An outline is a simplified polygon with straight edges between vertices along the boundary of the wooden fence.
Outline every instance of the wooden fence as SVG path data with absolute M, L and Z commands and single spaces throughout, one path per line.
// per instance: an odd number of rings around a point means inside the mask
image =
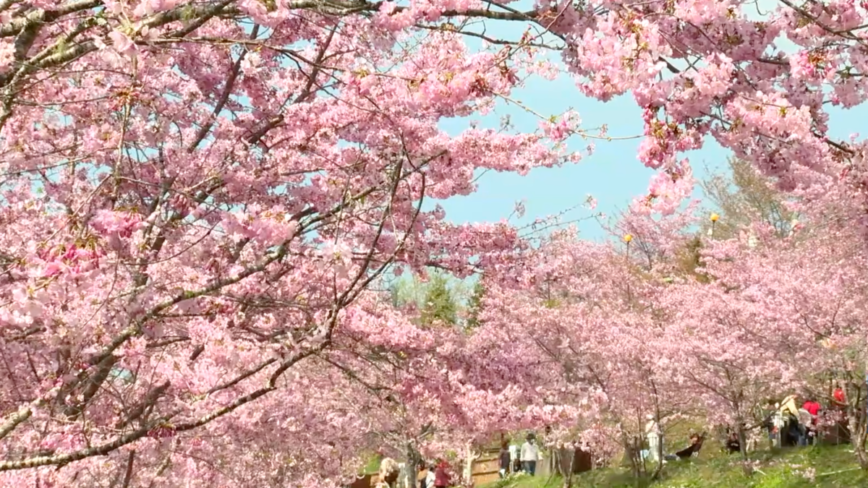
M 472 480 L 475 486 L 481 486 L 485 484 L 490 483 L 499 479 L 499 450 L 485 450 L 474 462 L 472 466 Z
M 472 479 L 474 486 L 478 487 L 499 480 L 499 450 L 495 449 L 490 449 L 482 452 L 480 456 L 474 460 L 472 468 Z M 592 469 L 592 462 L 590 454 L 579 451 L 575 451 L 574 472 L 579 473 Z M 375 486 L 379 480 L 378 474 L 368 474 L 359 478 L 347 488 L 371 488 Z M 548 458 L 538 467 L 538 474 L 541 476 L 548 476 L 550 471 L 548 468 Z M 456 473 L 460 474 L 462 470 L 456 465 Z

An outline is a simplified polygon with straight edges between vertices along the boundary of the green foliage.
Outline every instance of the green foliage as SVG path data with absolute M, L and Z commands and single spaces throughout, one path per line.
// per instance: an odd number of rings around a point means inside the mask
M 457 324 L 458 320 L 458 305 L 453 293 L 449 287 L 448 278 L 444 275 L 439 273 L 433 275 L 430 280 L 426 290 L 423 304 L 420 315 L 420 320 L 423 325 L 432 325 L 436 324 L 453 325 Z
M 465 310 L 472 306 L 474 296 L 469 296 L 467 283 L 442 272 L 430 271 L 428 281 L 423 281 L 415 277 L 407 277 L 395 281 L 390 288 L 393 304 L 397 307 L 413 306 L 419 310 L 418 319 L 421 324 L 428 326 L 436 324 L 447 325 L 461 324 L 461 318 L 464 314 Z
M 762 175 L 749 163 L 731 158 L 729 162 L 729 174 L 716 174 L 703 181 L 701 185 L 707 198 L 715 205 L 714 211 L 720 213 L 720 219 L 715 223 L 707 221 L 703 229 L 706 234 L 713 224 L 713 233 L 716 238 L 729 238 L 737 235 L 739 231 L 752 222 L 759 220 L 773 226 L 781 237 L 789 234 L 793 222 L 797 215 L 784 207 L 784 195 L 774 188 L 772 180 Z
M 480 279 L 474 285 L 472 294 L 469 301 L 468 308 L 468 316 L 466 325 L 469 330 L 477 327 L 480 325 L 479 317 L 482 309 L 482 303 L 485 293 L 485 289 L 481 279 Z
M 393 282 L 389 289 L 392 300 L 394 306 L 399 307 L 403 307 L 409 305 L 419 306 L 423 300 L 425 289 L 425 284 L 413 276 L 408 277 L 403 277 Z
M 380 464 L 382 461 L 382 456 L 375 453 L 366 456 L 366 461 L 363 469 L 361 474 L 369 474 L 378 473 Z
M 484 488 L 505 488 L 517 486 L 533 486 L 527 483 L 534 481 L 530 478 L 524 480 L 519 480 L 513 476 L 490 483 L 485 485 Z M 518 483 L 522 483 L 521 485 Z
M 702 240 L 697 236 L 686 243 L 685 247 L 677 252 L 676 257 L 677 268 L 680 272 L 693 277 L 699 281 L 705 283 L 710 281 L 708 276 L 696 270 L 702 266 L 701 258 Z

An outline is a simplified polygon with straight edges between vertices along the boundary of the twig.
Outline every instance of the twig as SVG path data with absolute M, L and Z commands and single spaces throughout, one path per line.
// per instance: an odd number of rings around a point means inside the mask
M 836 471 L 818 474 L 814 477 L 816 478 L 836 475 L 845 473 L 849 472 L 858 471 L 862 469 L 861 467 L 857 467 L 853 468 L 850 468 Z

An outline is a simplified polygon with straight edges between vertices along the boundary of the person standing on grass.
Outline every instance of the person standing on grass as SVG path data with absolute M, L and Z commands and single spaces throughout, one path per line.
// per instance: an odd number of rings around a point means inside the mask
M 436 473 L 436 468 L 435 464 L 431 463 L 427 466 L 425 481 L 425 488 L 435 488 L 436 484 L 436 478 L 435 471 Z
M 807 401 L 804 403 L 802 408 L 808 412 L 811 416 L 810 422 L 807 426 L 807 440 L 808 444 L 814 444 L 816 441 L 818 433 L 818 428 L 817 430 L 819 414 L 821 410 L 821 406 L 814 397 L 809 397 Z
M 511 460 L 510 451 L 508 442 L 504 441 L 501 446 L 499 457 L 499 474 L 501 479 L 504 479 L 508 475 L 510 470 Z
M 531 476 L 535 476 L 536 466 L 539 456 L 539 449 L 536 444 L 534 435 L 531 433 L 526 436 L 526 441 L 521 448 L 521 460 L 523 471 Z
M 655 418 L 651 413 L 646 417 L 648 421 L 645 427 L 645 431 L 648 444 L 649 453 L 648 457 L 650 461 L 655 463 L 658 462 L 660 454 L 663 451 L 662 446 L 662 433 L 660 430 L 659 425 Z
M 429 487 L 427 482 L 428 472 L 428 464 L 423 463 L 418 466 L 418 469 L 416 479 L 416 485 L 419 488 L 433 488 L 433 486 Z
M 514 444 L 510 444 L 509 449 L 510 453 L 511 465 L 511 470 L 513 474 L 520 472 L 522 468 L 521 465 L 519 453 L 519 449 L 518 445 Z
M 798 419 L 799 423 L 799 433 L 798 446 L 807 446 L 809 443 L 809 438 L 811 431 L 811 426 L 813 418 L 810 412 L 804 408 L 798 409 L 799 415 Z
M 767 436 L 771 447 L 775 447 L 775 440 L 776 428 L 774 423 L 775 413 L 776 409 L 772 400 L 769 400 L 764 408 L 762 412 L 763 420 L 759 427 L 763 428 L 767 432 Z
M 785 433 L 786 421 L 780 411 L 780 403 L 775 403 L 775 411 L 773 417 L 774 433 L 774 446 L 779 448 L 784 446 L 785 438 Z
M 437 465 L 435 470 L 434 483 L 434 488 L 447 488 L 450 486 L 451 476 L 449 466 L 445 460 L 441 459 Z
M 725 446 L 728 453 L 731 454 L 739 453 L 741 450 L 741 443 L 738 434 L 739 433 L 735 431 L 730 432 Z
M 799 444 L 801 435 L 801 430 L 799 420 L 799 399 L 797 393 L 787 397 L 781 402 L 779 412 L 786 426 L 782 429 L 781 442 L 781 446 L 794 446 Z

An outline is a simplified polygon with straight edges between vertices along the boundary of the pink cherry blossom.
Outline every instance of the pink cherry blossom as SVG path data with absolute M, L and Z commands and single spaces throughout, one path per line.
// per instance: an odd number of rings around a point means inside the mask
M 857 376 L 864 364 L 864 239 L 868 237 L 866 141 L 835 139 L 830 132 L 830 106 L 855 107 L 867 99 L 862 29 L 868 16 L 862 3 L 844 0 L 798 6 L 782 4 L 758 20 L 742 2 L 697 0 L 650 3 L 572 2 L 536 3 L 527 11 L 480 0 L 413 0 L 405 2 L 210 0 L 34 0 L 0 3 L 0 297 L 3 367 L 0 484 L 28 486 L 157 486 L 340 486 L 359 469 L 362 453 L 380 448 L 409 458 L 464 446 L 495 431 L 552 425 L 556 442 L 583 443 L 605 454 L 633 444 L 648 412 L 663 426 L 689 411 L 706 411 L 711 422 L 738 422 L 763 395 L 806 386 L 804 363 Z M 568 148 L 571 137 L 610 137 L 581 129 L 578 113 L 542 114 L 524 107 L 542 122 L 530 132 L 473 125 L 455 135 L 442 129 L 444 120 L 487 115 L 537 76 L 550 78 L 560 71 L 572 75 L 578 94 L 605 101 L 629 93 L 643 113 L 639 163 L 656 170 L 648 189 L 612 227 L 612 244 L 576 242 L 570 229 L 539 237 L 503 223 L 456 224 L 428 201 L 473 193 L 481 170 L 517 172 L 577 162 L 582 154 Z M 713 140 L 788 191 L 804 223 L 783 239 L 759 221 L 732 240 L 700 239 L 692 270 L 679 268 L 684 249 L 697 247 L 687 229 L 696 224 L 690 152 Z M 478 331 L 419 328 L 411 310 L 395 310 L 378 290 L 382 280 L 399 268 L 422 276 L 433 266 L 463 278 L 482 272 L 488 290 Z M 470 48 L 464 18 L 498 27 L 511 22 L 521 34 Z M 784 51 L 780 38 L 797 46 Z

